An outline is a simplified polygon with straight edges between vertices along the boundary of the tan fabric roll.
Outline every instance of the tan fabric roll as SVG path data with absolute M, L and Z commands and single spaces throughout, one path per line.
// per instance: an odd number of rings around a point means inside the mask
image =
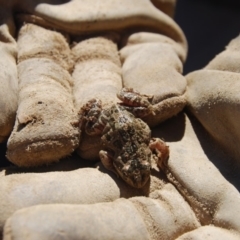
M 4 8 L 1 7 L 0 13 L 1 17 L 0 24 L 0 82 L 0 135 L 0 142 L 6 141 L 10 134 L 13 128 L 16 114 L 17 106 L 18 88 L 17 69 L 16 65 L 17 51 L 17 45 L 12 35 L 15 33 L 15 29 L 12 16 L 10 9 Z
M 18 109 L 14 128 L 7 145 L 7 156 L 9 160 L 19 166 L 35 166 L 54 162 L 72 153 L 78 145 L 79 140 L 78 121 L 77 114 L 73 105 L 72 92 L 72 80 L 68 71 L 71 69 L 71 62 L 68 61 L 70 52 L 67 42 L 61 34 L 30 24 L 26 24 L 21 28 L 18 38 L 18 61 L 19 83 L 19 94 Z

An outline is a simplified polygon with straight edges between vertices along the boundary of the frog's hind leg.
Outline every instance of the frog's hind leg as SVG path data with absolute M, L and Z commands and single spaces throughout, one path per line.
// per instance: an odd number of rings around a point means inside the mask
M 126 106 L 124 104 L 120 103 L 128 112 L 132 113 L 135 117 L 140 118 L 142 118 L 152 113 L 154 116 L 155 114 L 151 108 L 142 107 L 138 107 Z
M 125 109 L 130 112 L 135 116 L 141 118 L 150 114 L 151 114 L 155 115 L 152 103 L 153 96 L 141 94 L 139 92 L 135 91 L 131 88 L 123 88 L 117 95 L 117 97 L 123 102 L 119 104 L 123 106 L 124 106 Z

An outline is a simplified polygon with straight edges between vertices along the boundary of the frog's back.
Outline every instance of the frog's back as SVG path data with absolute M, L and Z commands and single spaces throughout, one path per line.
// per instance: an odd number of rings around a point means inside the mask
M 124 144 L 131 142 L 136 144 L 140 144 L 144 142 L 148 142 L 150 139 L 151 131 L 147 124 L 140 119 L 135 117 L 134 115 L 126 110 L 125 110 L 123 106 L 114 105 L 111 109 L 109 125 L 112 132 L 112 136 L 113 136 L 115 140 L 116 138 L 122 142 L 122 145 L 126 145 Z

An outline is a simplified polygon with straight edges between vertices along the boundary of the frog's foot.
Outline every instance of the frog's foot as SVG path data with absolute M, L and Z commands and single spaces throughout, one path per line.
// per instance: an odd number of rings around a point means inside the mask
M 118 178 L 119 176 L 119 175 L 116 170 L 113 164 L 113 157 L 106 151 L 102 150 L 99 152 L 99 156 L 102 163 L 105 168 L 113 172 L 117 175 Z
M 151 114 L 155 115 L 153 108 L 152 102 L 153 96 L 141 94 L 135 91 L 131 88 L 123 88 L 117 95 L 118 98 L 122 101 L 121 105 L 125 107 L 125 109 L 129 111 L 135 115 L 137 117 L 141 118 Z
M 158 167 L 162 169 L 166 163 L 169 157 L 169 148 L 164 141 L 158 138 L 152 138 L 150 142 L 149 147 L 151 149 L 155 156 L 155 159 L 157 163 Z
M 104 127 L 104 126 L 100 118 L 100 116 L 102 112 L 102 104 L 100 100 L 98 99 L 91 99 L 82 107 L 79 113 L 79 127 L 81 130 L 85 129 L 85 132 L 89 135 L 94 135 L 101 134 Z

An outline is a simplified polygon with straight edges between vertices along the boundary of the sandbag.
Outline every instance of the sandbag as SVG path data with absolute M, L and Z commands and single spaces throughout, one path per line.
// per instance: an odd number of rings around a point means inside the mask
M 21 28 L 18 38 L 18 64 L 19 86 L 19 97 L 17 114 L 14 128 L 7 145 L 7 156 L 10 161 L 19 166 L 35 166 L 50 163 L 58 160 L 72 153 L 79 144 L 78 117 L 73 104 L 72 93 L 72 79 L 69 71 L 71 68 L 71 62 L 69 59 L 70 50 L 64 37 L 59 33 L 31 24 L 26 24 Z
M 191 73 L 186 76 L 188 83 L 188 91 L 186 92 L 186 96 L 189 111 L 199 120 L 204 127 L 220 145 L 226 153 L 230 155 L 232 164 L 240 166 L 240 151 L 239 147 L 240 137 L 240 125 L 239 121 L 240 113 L 239 109 L 240 107 L 240 95 L 239 91 L 240 85 L 240 59 L 239 55 L 240 51 L 240 36 L 230 42 L 225 51 L 216 56 L 204 69 Z
M 0 24 L 0 68 L 1 69 L 0 74 L 0 127 L 0 143 L 6 141 L 10 134 L 12 130 L 14 125 L 17 107 L 18 89 L 17 69 L 16 65 L 17 51 L 17 45 L 15 39 L 12 37 L 15 33 L 15 28 L 12 15 L 10 9 L 5 8 L 1 8 L 0 13 L 1 17 Z

